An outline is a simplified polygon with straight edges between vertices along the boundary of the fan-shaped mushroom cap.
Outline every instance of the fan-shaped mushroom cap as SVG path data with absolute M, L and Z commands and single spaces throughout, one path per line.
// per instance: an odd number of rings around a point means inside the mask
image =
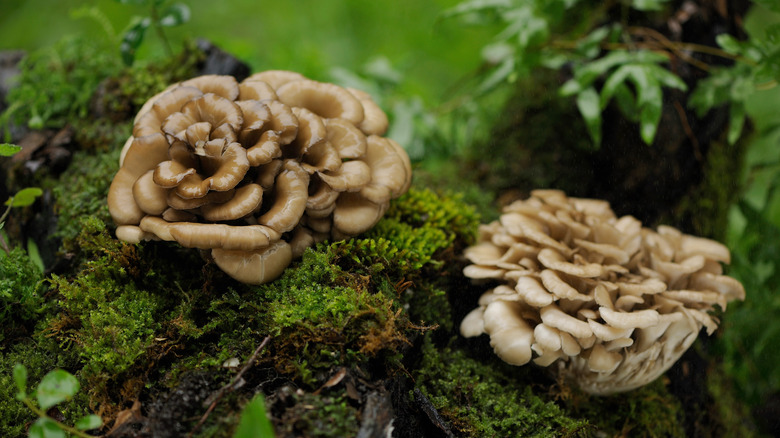
M 342 193 L 336 201 L 336 207 L 333 214 L 333 225 L 336 230 L 347 236 L 354 236 L 364 232 L 373 227 L 381 218 L 387 208 L 385 204 L 376 204 L 354 193 Z
M 136 117 L 132 134 L 121 151 L 120 166 L 108 194 L 109 210 L 118 226 L 117 237 L 134 243 L 152 239 L 177 242 L 183 246 L 210 250 L 217 264 L 237 280 L 258 283 L 276 278 L 293 257 L 299 257 L 308 246 L 329 238 L 341 238 L 365 232 L 381 218 L 392 199 L 406 192 L 411 180 L 411 166 L 407 155 L 397 143 L 376 137 L 368 141 L 365 134 L 377 134 L 385 129 L 386 117 L 367 94 L 310 80 L 294 72 L 271 71 L 255 74 L 239 84 L 233 77 L 213 75 L 202 76 L 172 85 L 146 102 Z
M 286 160 L 281 172 L 276 179 L 274 204 L 268 212 L 258 218 L 258 223 L 265 225 L 281 233 L 292 230 L 298 223 L 304 212 L 308 195 L 309 176 L 295 161 Z
M 388 125 L 388 119 L 386 115 L 373 100 L 369 94 L 360 90 L 349 88 L 346 89 L 357 98 L 363 106 L 364 118 L 357 127 L 367 135 L 382 135 L 386 132 Z
M 584 390 L 597 395 L 630 390 L 650 382 L 668 369 L 693 342 L 702 327 L 712 334 L 718 323 L 708 314 L 715 306 L 724 307 L 730 299 L 744 299 L 744 289 L 739 282 L 722 274 L 720 264 L 729 260 L 728 251 L 720 243 L 687 235 L 671 227 L 659 227 L 658 232 L 643 228 L 633 216 L 616 217 L 605 201 L 570 198 L 558 190 L 533 191 L 531 198 L 508 205 L 499 220 L 480 227 L 479 242 L 463 253 L 472 264 L 464 267 L 463 274 L 476 280 L 493 279 L 501 283 L 481 296 L 476 308 L 462 321 L 461 332 L 466 337 L 488 332 L 494 351 L 507 362 L 518 364 L 533 360 L 539 367 L 558 363 L 557 370 L 565 377 L 575 381 Z M 515 348 L 516 342 L 507 335 L 495 336 L 491 327 L 523 327 L 524 344 L 531 347 L 523 361 L 507 358 L 506 349 Z
M 304 80 L 307 80 L 304 76 L 298 73 L 289 71 L 279 70 L 268 70 L 251 75 L 242 82 L 249 83 L 256 81 L 264 82 L 270 85 L 273 89 L 277 89 L 281 86 L 289 82 Z
M 273 280 L 280 276 L 286 267 L 292 262 L 292 251 L 290 245 L 284 241 L 277 241 L 267 247 L 256 251 L 234 251 L 217 248 L 212 251 L 212 256 L 216 264 L 226 273 L 238 281 L 249 284 L 262 284 Z
M 262 188 L 257 184 L 249 184 L 243 186 L 236 190 L 234 196 L 229 200 L 220 204 L 207 204 L 201 207 L 201 214 L 206 220 L 213 221 L 225 221 L 238 219 L 252 214 L 261 204 L 263 192 Z
M 514 365 L 522 365 L 531 360 L 532 354 L 531 346 L 533 338 L 533 330 L 520 315 L 520 307 L 515 303 L 501 300 L 497 300 L 487 305 L 484 311 L 483 318 L 485 332 L 491 336 L 491 345 L 498 356 L 503 360 Z
M 273 87 L 267 83 L 259 80 L 251 81 L 248 79 L 239 84 L 239 101 L 252 100 L 278 100 L 278 97 L 275 92 Z
M 360 190 L 361 195 L 372 202 L 379 203 L 387 202 L 390 198 L 399 196 L 407 187 L 407 182 L 411 180 L 411 169 L 410 164 L 407 165 L 408 157 L 404 151 L 400 151 L 392 144 L 392 140 L 372 135 L 367 138 L 367 149 L 364 161 L 371 168 L 371 181 Z
M 338 118 L 332 118 L 323 120 L 327 129 L 327 140 L 335 148 L 342 159 L 358 159 L 362 157 L 366 154 L 367 143 L 366 136 L 356 127 L 350 122 L 346 120 Z
M 363 106 L 353 95 L 343 88 L 333 84 L 323 83 L 310 80 L 299 80 L 286 83 L 275 90 L 280 101 L 288 106 L 305 108 L 324 118 L 342 118 L 356 125 L 360 124 L 364 117 Z

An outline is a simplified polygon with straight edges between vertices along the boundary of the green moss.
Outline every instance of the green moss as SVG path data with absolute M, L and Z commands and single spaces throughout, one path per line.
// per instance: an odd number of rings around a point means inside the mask
M 36 318 L 45 310 L 46 304 L 43 295 L 45 288 L 43 281 L 43 275 L 23 249 L 17 247 L 6 253 L 0 250 L 0 346 L 6 338 L 12 338 L 16 335 L 22 334 L 33 326 Z
M 10 90 L 7 97 L 8 109 L 3 115 L 3 119 L 9 120 L 15 123 L 37 129 L 48 127 L 58 128 L 87 117 L 92 94 L 102 80 L 117 71 L 118 58 L 95 41 L 82 38 L 67 37 L 62 39 L 51 48 L 42 49 L 30 54 L 22 61 L 17 86 Z
M 745 137 L 735 145 L 730 145 L 725 141 L 714 141 L 710 142 L 703 171 L 703 177 L 700 183 L 689 190 L 689 195 L 682 198 L 672 214 L 674 217 L 662 218 L 661 222 L 677 224 L 689 232 L 723 241 L 727 230 L 729 209 L 735 204 L 740 188 L 735 182 L 738 178 L 724 178 L 724 175 L 739 175 L 742 169 L 743 158 L 747 141 Z
M 275 413 L 276 418 L 275 427 L 277 436 L 292 437 L 304 436 L 314 438 L 341 437 L 356 436 L 359 429 L 359 411 L 351 405 L 345 394 L 331 395 L 317 395 L 310 393 L 299 394 L 293 393 L 288 396 L 295 402 L 290 407 L 281 412 Z
M 559 436 L 585 436 L 593 431 L 587 421 L 568 416 L 558 405 L 537 395 L 527 378 L 526 369 L 513 368 L 507 373 L 505 364 L 497 366 L 492 358 L 483 362 L 467 355 L 465 351 L 448 347 L 438 348 L 427 337 L 423 346 L 423 359 L 415 378 L 421 390 L 451 425 L 454 430 L 465 436 L 483 437 L 524 436 L 546 437 Z
M 623 436 L 654 437 L 685 436 L 684 419 L 683 409 L 678 399 L 669 392 L 663 379 L 657 379 L 655 382 L 632 391 L 610 396 L 591 396 L 578 392 L 571 393 L 567 396 L 562 396 L 566 401 L 566 405 L 573 414 L 587 419 L 598 427 L 599 431 L 609 436 Z
M 63 246 L 66 251 L 75 251 L 74 239 L 82 230 L 81 218 L 93 216 L 107 224 L 111 219 L 106 201 L 107 193 L 114 175 L 118 169 L 119 148 L 114 148 L 111 153 L 94 155 L 82 151 L 76 153 L 70 166 L 58 179 L 52 190 L 55 197 L 55 211 L 57 215 L 57 231 L 55 236 L 63 239 Z
M 96 99 L 96 105 L 103 116 L 115 122 L 131 119 L 147 100 L 170 85 L 191 78 L 197 74 L 199 64 L 205 59 L 205 54 L 197 48 L 193 41 L 189 41 L 184 44 L 183 50 L 175 56 L 127 68 L 109 78 L 102 84 Z
M 720 366 L 716 366 L 709 369 L 707 375 L 707 384 L 709 392 L 714 400 L 715 404 L 713 416 L 719 420 L 719 427 L 717 431 L 720 436 L 729 436 L 749 438 L 757 435 L 755 425 L 750 421 L 751 415 L 748 406 L 737 399 L 733 381 L 729 380 Z

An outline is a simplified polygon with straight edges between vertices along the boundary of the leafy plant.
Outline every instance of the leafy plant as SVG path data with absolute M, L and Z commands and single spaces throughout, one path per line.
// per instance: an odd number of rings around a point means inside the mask
M 27 370 L 24 365 L 16 364 L 13 369 L 13 377 L 18 391 L 16 397 L 39 417 L 30 427 L 28 433 L 31 438 L 65 438 L 67 433 L 78 437 L 87 438 L 93 436 L 84 432 L 102 427 L 102 419 L 96 415 L 88 415 L 78 419 L 73 427 L 64 424 L 50 417 L 47 413 L 50 409 L 63 402 L 70 400 L 78 391 L 80 387 L 78 380 L 71 374 L 66 371 L 59 369 L 54 370 L 45 375 L 36 388 L 34 401 L 27 392 Z
M 148 8 L 148 16 L 135 16 L 121 37 L 120 50 L 122 59 L 127 66 L 132 65 L 135 58 L 136 52 L 143 42 L 146 32 L 150 27 L 156 32 L 168 57 L 173 57 L 173 52 L 169 42 L 162 28 L 178 26 L 189 21 L 190 17 L 190 9 L 185 3 L 171 3 L 165 0 L 115 0 L 120 3 L 140 5 Z
M 596 148 L 601 144 L 602 111 L 614 100 L 621 112 L 630 120 L 639 124 L 641 137 L 647 145 L 653 142 L 661 116 L 664 89 L 688 90 L 685 82 L 666 65 L 673 59 L 679 59 L 709 73 L 709 77 L 698 82 L 689 103 L 701 116 L 714 107 L 730 103 L 731 122 L 728 138 L 732 144 L 740 137 L 745 118 L 744 100 L 754 91 L 774 87 L 780 72 L 780 25 L 770 27 L 763 38 L 741 42 L 726 34 L 718 35 L 719 48 L 672 41 L 652 29 L 629 25 L 627 18 L 608 26 L 596 26 L 611 5 L 589 11 L 589 19 L 572 22 L 579 6 L 586 7 L 581 0 L 467 0 L 444 12 L 443 17 L 459 17 L 471 23 L 499 22 L 504 28 L 490 44 L 483 48 L 484 67 L 474 94 L 483 95 L 506 83 L 512 83 L 539 68 L 559 69 L 564 66 L 571 66 L 574 76 L 561 86 L 560 93 L 562 97 L 576 96 L 576 103 Z M 626 0 L 616 3 L 622 17 L 628 17 L 631 9 L 644 12 L 661 10 L 666 0 Z M 735 62 L 732 68 L 715 68 L 694 58 L 690 53 L 704 53 Z
M 275 437 L 273 428 L 269 419 L 266 413 L 264 397 L 260 393 L 252 399 L 252 400 L 244 409 L 237 429 L 233 438 L 271 438 Z
M 54 46 L 32 52 L 21 61 L 20 66 L 21 73 L 17 79 L 16 86 L 11 89 L 6 97 L 8 107 L 0 116 L 0 127 L 5 128 L 10 123 L 27 126 L 33 129 L 56 128 L 88 118 L 90 100 L 94 91 L 102 80 L 118 70 L 115 56 L 111 56 L 96 41 L 67 37 L 58 41 Z M 10 131 L 5 129 L 6 141 L 10 141 Z
M 10 213 L 12 208 L 28 206 L 35 202 L 36 198 L 42 195 L 42 189 L 37 187 L 29 187 L 21 190 L 9 198 L 5 203 L 7 208 L 0 217 L 0 231 L 4 227 L 5 221 Z M 21 150 L 20 146 L 4 143 L 0 145 L 0 156 L 8 157 L 13 155 Z M 11 252 L 2 234 L 0 234 L 0 247 L 7 253 Z M 37 253 L 37 247 L 33 251 Z

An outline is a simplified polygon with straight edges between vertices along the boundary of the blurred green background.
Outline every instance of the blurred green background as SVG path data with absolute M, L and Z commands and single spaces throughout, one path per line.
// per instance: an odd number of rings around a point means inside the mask
M 481 63 L 480 50 L 496 31 L 488 27 L 464 27 L 454 20 L 438 20 L 440 12 L 456 4 L 458 0 L 417 1 L 413 0 L 380 1 L 342 0 L 253 1 L 243 0 L 210 1 L 193 0 L 186 2 L 191 8 L 190 22 L 183 26 L 166 29 L 166 33 L 176 49 L 183 39 L 200 37 L 208 39 L 251 65 L 253 71 L 272 69 L 294 70 L 318 80 L 332 79 L 332 70 L 337 67 L 357 73 L 384 60 L 404 78 L 399 85 L 404 93 L 419 95 L 428 103 L 441 99 L 450 87 Z M 85 17 L 77 18 L 86 8 L 95 7 L 106 16 L 114 33 L 119 34 L 127 27 L 133 16 L 147 14 L 146 7 L 130 4 L 121 4 L 114 0 L 83 1 L 73 0 L 1 0 L 0 5 L 0 49 L 18 48 L 28 50 L 51 46 L 64 35 L 79 34 L 108 41 L 112 38 L 96 20 Z M 148 35 L 138 54 L 139 59 L 151 59 L 162 53 L 162 47 L 156 35 Z

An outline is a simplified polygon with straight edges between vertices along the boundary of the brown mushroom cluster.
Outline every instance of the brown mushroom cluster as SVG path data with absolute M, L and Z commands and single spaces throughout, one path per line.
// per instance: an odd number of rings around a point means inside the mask
M 119 169 L 112 182 L 108 196 L 109 211 L 117 225 L 117 238 L 131 242 L 154 239 L 175 241 L 184 246 L 209 250 L 216 264 L 229 275 L 244 283 L 259 284 L 273 280 L 306 248 L 325 239 L 353 236 L 368 230 L 382 217 L 391 199 L 405 193 L 411 181 L 411 165 L 405 150 L 392 140 L 382 137 L 389 123 L 385 114 L 365 92 L 310 80 L 295 72 L 267 71 L 250 76 L 239 84 L 232 76 L 203 76 L 173 85 L 148 101 L 136 115 L 132 135 L 123 147 Z
M 693 343 L 703 326 L 710 335 L 718 326 L 711 313 L 715 305 L 725 309 L 728 300 L 744 298 L 745 290 L 738 281 L 722 274 L 722 263 L 730 263 L 729 249 L 715 241 L 684 234 L 672 227 L 661 226 L 655 231 L 644 227 L 632 216 L 616 217 L 606 201 L 572 198 L 556 190 L 536 190 L 529 199 L 515 202 L 505 208 L 499 220 L 481 227 L 479 242 L 466 250 L 465 255 L 471 263 L 464 270 L 465 275 L 477 281 L 498 280 L 499 284 L 482 295 L 476 308 L 465 317 L 460 326 L 462 335 L 469 337 L 487 333 L 496 354 L 509 364 L 522 365 L 532 361 L 541 366 L 557 365 L 557 371 L 589 393 L 607 394 L 630 390 L 651 382 L 665 372 Z

